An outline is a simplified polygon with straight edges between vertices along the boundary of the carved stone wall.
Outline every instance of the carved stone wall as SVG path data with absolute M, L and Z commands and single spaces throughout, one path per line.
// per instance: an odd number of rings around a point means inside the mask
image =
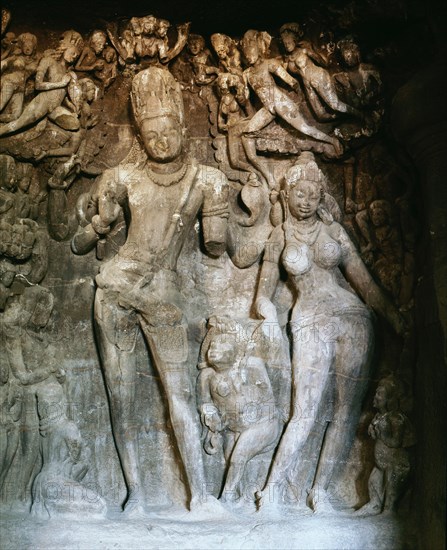
M 443 89 L 442 61 L 414 76 L 427 55 L 437 56 L 442 47 L 425 25 L 419 6 L 365 2 L 279 9 L 243 26 L 185 15 L 186 24 L 169 4 L 152 16 L 139 6 L 112 14 L 112 5 L 70 20 L 48 8 L 48 26 L 40 25 L 37 14 L 14 8 L 2 12 L 0 139 L 0 197 L 1 459 L 2 509 L 12 517 L 142 521 L 159 516 L 167 521 L 251 521 L 292 523 L 310 513 L 379 530 L 373 516 L 383 514 L 392 544 L 418 544 L 397 531 L 423 509 L 426 526 L 433 526 L 432 547 L 440 547 L 442 493 L 429 474 L 426 444 L 440 452 L 442 388 L 446 377 L 428 372 L 428 362 L 441 373 L 445 359 L 444 256 L 445 202 L 441 184 L 445 111 L 436 95 L 420 92 Z M 425 104 L 419 118 L 408 115 L 418 102 Z M 433 423 L 419 411 L 429 406 L 436 418 Z M 426 492 L 431 483 L 437 496 L 431 504 Z M 433 345 L 429 351 L 424 337 L 429 326 Z M 432 241 L 427 261 L 423 260 L 430 233 Z M 422 306 L 432 302 L 432 314 Z

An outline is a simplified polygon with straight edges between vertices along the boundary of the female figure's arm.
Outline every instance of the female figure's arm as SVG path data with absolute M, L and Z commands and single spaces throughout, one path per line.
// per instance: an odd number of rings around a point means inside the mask
M 277 322 L 277 316 L 276 309 L 272 301 L 277 286 L 280 278 L 279 259 L 284 246 L 284 238 L 282 226 L 278 226 L 273 232 L 266 245 L 255 301 L 255 309 L 257 314 L 261 317 L 269 321 L 273 321 Z
M 392 302 L 375 282 L 362 260 L 355 247 L 344 229 L 338 224 L 332 224 L 337 226 L 336 230 L 338 234 L 338 241 L 342 248 L 343 254 L 343 259 L 341 265 L 345 277 L 367 304 L 384 317 L 393 327 L 397 334 L 403 334 L 405 329 L 404 321 L 398 310 Z

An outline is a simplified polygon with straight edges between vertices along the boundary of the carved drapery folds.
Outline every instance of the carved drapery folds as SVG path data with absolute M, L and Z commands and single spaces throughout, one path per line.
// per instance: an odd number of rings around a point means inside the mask
M 176 498 L 199 516 L 225 513 L 237 503 L 269 512 L 291 504 L 331 513 L 349 507 L 364 515 L 393 510 L 404 496 L 410 467 L 410 408 L 379 403 L 378 393 L 386 388 L 388 403 L 397 384 L 381 382 L 373 407 L 374 378 L 392 375 L 411 385 L 414 359 L 411 338 L 417 234 L 411 167 L 399 162 L 385 131 L 388 98 L 380 71 L 349 31 L 338 27 L 336 40 L 308 23 L 286 22 L 275 33 L 251 28 L 236 38 L 217 31 L 208 36 L 190 33 L 191 23 L 175 25 L 150 14 L 104 25 L 83 36 L 75 30 L 64 31 L 57 43 L 30 33 L 14 34 L 8 11 L 2 17 L 0 132 L 0 319 L 3 342 L 0 388 L 2 397 L 2 485 L 18 479 L 19 495 L 6 494 L 7 505 L 19 505 L 43 516 L 86 512 L 103 517 L 111 497 L 101 462 L 113 456 L 113 477 L 120 480 L 118 502 L 129 517 L 146 516 L 150 504 L 148 472 L 157 452 L 168 465 L 166 476 L 183 480 Z M 69 402 L 82 392 L 82 384 L 92 384 L 84 399 L 100 400 L 109 413 L 101 419 L 111 441 L 95 444 L 94 424 Z M 55 314 L 66 316 L 70 339 L 80 330 L 85 336 L 85 347 L 66 351 Z M 342 466 L 348 463 L 366 481 L 359 491 Z M 373 356 L 374 336 L 378 330 L 387 345 Z M 88 378 L 73 376 L 83 353 Z M 144 406 L 140 392 L 148 390 L 158 397 Z M 89 290 L 71 291 L 89 279 Z M 91 481 L 88 507 L 81 503 Z M 53 492 L 69 484 L 71 495 Z M 143 442 L 145 426 L 150 451 Z M 373 450 L 366 433 L 376 440 Z

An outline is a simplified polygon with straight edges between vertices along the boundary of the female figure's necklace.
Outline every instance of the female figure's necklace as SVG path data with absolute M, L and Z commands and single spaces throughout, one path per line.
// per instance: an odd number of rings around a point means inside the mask
M 311 247 L 317 239 L 321 228 L 321 224 L 318 219 L 314 219 L 312 223 L 308 224 L 302 221 L 297 221 L 292 224 L 293 232 L 294 237 L 299 241 Z

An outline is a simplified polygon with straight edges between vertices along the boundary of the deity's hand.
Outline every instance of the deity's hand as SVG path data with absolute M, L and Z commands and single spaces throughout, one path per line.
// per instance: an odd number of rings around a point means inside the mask
M 255 309 L 258 317 L 265 319 L 265 321 L 278 323 L 277 312 L 275 307 L 273 303 L 267 297 L 261 297 L 256 300 Z
M 377 433 L 376 435 L 375 425 L 372 423 L 371 423 L 368 428 L 368 435 L 373 439 L 377 439 Z

